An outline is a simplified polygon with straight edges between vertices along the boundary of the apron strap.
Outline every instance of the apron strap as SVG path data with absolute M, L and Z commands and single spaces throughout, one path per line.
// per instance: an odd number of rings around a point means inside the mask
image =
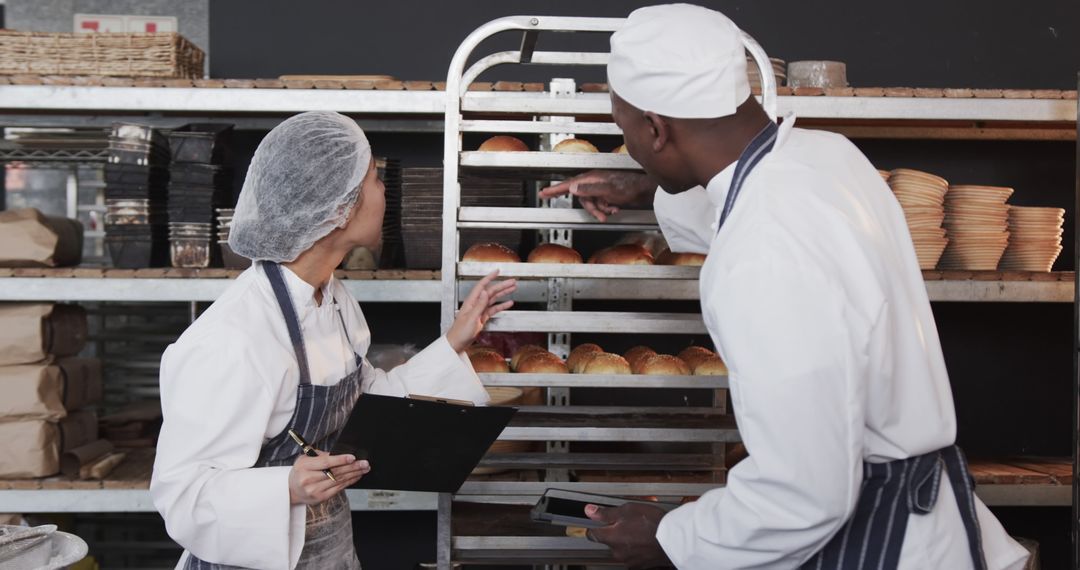
M 344 320 L 342 311 L 336 299 L 337 298 L 331 298 L 339 318 L 340 323 L 350 350 L 353 351 L 355 363 L 358 369 L 362 367 L 363 359 L 359 354 L 355 352 L 354 346 Z
M 757 165 L 774 147 L 778 134 L 778 125 L 770 120 L 767 125 L 759 132 L 741 154 L 735 169 L 730 187 L 728 191 L 718 225 L 718 232 L 728 217 L 748 175 Z
M 981 532 L 974 497 L 974 484 L 964 455 L 959 446 L 953 445 L 941 451 L 941 456 L 944 461 L 946 471 L 953 486 L 955 497 L 968 538 L 968 542 L 975 570 L 984 570 L 988 568 L 981 539 Z
M 298 317 L 285 283 L 278 263 L 263 261 L 262 265 L 269 280 L 278 303 L 285 319 L 288 331 L 300 369 L 300 385 L 310 384 L 310 374 L 306 352 Z

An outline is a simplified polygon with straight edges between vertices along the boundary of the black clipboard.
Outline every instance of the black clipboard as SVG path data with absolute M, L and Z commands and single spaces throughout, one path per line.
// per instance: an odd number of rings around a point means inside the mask
M 517 411 L 514 407 L 474 407 L 432 399 L 421 399 L 362 394 L 358 400 L 349 419 L 331 449 L 332 454 L 352 454 L 371 463 L 371 470 L 352 488 L 440 492 L 453 493 L 457 491 Z

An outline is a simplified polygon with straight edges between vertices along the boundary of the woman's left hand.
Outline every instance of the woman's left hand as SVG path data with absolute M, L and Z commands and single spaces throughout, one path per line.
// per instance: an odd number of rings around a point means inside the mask
M 499 301 L 516 290 L 516 280 L 510 279 L 498 282 L 494 281 L 498 274 L 497 269 L 478 282 L 463 302 L 456 318 L 446 335 L 451 347 L 457 352 L 462 352 L 472 343 L 482 330 L 487 321 L 493 316 L 513 306 L 513 301 Z

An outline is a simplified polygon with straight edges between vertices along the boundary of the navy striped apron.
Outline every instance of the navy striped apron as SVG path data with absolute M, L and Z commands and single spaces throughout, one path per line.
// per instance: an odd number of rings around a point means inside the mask
M 263 261 L 262 265 L 283 313 L 299 366 L 300 376 L 294 412 L 287 426 L 276 436 L 263 445 L 258 459 L 253 467 L 291 466 L 300 455 L 300 448 L 288 435 L 288 430 L 293 429 L 318 449 L 331 449 L 361 393 L 362 358 L 354 352 L 356 369 L 333 386 L 313 385 L 298 317 L 278 264 Z M 296 569 L 357 570 L 361 567 L 354 548 L 350 505 L 343 492 L 323 503 L 307 506 L 304 546 Z M 232 570 L 238 567 L 205 562 L 190 554 L 184 566 L 185 570 Z M 339 308 L 339 319 L 350 347 L 353 346 Z
M 937 500 L 942 471 L 946 472 L 952 485 L 966 533 L 975 570 L 987 569 L 975 507 L 974 486 L 965 458 L 958 446 L 952 446 L 920 456 L 883 463 L 864 463 L 864 477 L 854 513 L 844 526 L 821 550 L 802 565 L 801 569 L 830 570 L 853 570 L 860 569 L 895 570 L 898 566 L 909 514 L 923 515 L 931 512 Z M 748 175 L 774 147 L 779 127 L 771 121 L 753 140 L 739 157 L 718 224 L 718 232 L 728 217 Z

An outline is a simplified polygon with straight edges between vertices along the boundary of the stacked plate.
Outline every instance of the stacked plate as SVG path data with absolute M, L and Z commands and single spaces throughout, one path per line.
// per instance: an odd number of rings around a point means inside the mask
M 747 76 L 752 90 L 760 91 L 761 87 L 761 79 L 759 70 L 755 60 L 751 57 L 747 57 Z M 784 60 L 776 58 L 770 58 L 774 74 L 776 78 L 777 87 L 785 85 L 787 74 L 787 66 Z
M 404 250 L 401 225 L 402 199 L 402 177 L 400 160 L 376 157 L 375 161 L 379 176 L 385 186 L 385 209 L 382 233 L 382 247 L 379 257 L 379 265 L 383 268 L 395 268 L 404 266 Z
M 439 269 L 442 265 L 442 248 L 443 168 L 404 168 L 402 172 L 402 189 L 401 230 L 404 246 L 405 266 L 412 269 Z M 524 206 L 525 188 L 522 180 L 493 179 L 463 176 L 461 180 L 461 207 L 520 207 Z M 522 230 L 477 230 L 461 230 L 460 244 L 463 251 L 475 243 L 488 242 L 500 243 L 515 250 L 519 249 L 522 238 Z
M 200 123 L 186 125 L 172 132 L 169 138 L 172 150 L 168 191 L 171 252 L 173 267 L 207 267 L 218 260 L 218 248 L 211 247 L 216 210 L 233 206 L 233 174 L 231 168 L 222 164 L 226 155 L 233 126 L 229 124 Z
M 930 173 L 909 169 L 896 169 L 888 173 L 878 171 L 887 181 L 903 210 L 911 235 L 921 270 L 930 270 L 936 267 L 949 242 L 942 224 L 946 217 L 944 204 L 949 186 L 946 180 Z
M 166 140 L 158 131 L 147 126 L 117 122 L 112 127 L 109 139 L 109 162 L 104 166 L 106 211 L 105 228 L 105 243 L 114 267 L 132 269 L 164 265 L 167 261 L 167 199 L 166 188 L 169 172 L 165 167 L 168 163 L 168 148 Z
M 995 271 L 1009 242 L 1008 219 L 1009 206 L 1005 203 L 1013 192 L 1013 188 L 967 185 L 950 186 L 946 199 L 946 215 L 945 222 L 949 243 L 941 259 L 940 268 L 944 269 L 978 271 Z
M 216 208 L 216 212 L 218 244 L 225 267 L 231 269 L 244 269 L 251 266 L 251 260 L 232 251 L 228 243 L 235 210 L 230 208 Z
M 1045 207 L 1026 207 L 1010 206 L 1008 212 L 1009 243 L 1000 262 L 1000 269 L 1007 270 L 1049 272 L 1062 249 L 1063 222 L 1065 213 L 1064 209 Z

